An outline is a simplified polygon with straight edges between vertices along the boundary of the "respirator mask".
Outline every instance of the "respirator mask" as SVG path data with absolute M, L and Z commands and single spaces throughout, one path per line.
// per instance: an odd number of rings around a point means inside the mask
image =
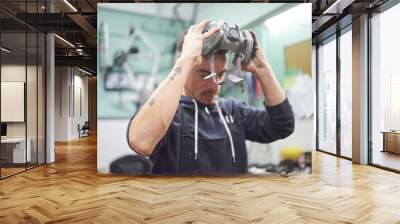
M 221 29 L 215 33 L 204 41 L 202 51 L 202 56 L 208 57 L 209 62 L 211 71 L 210 75 L 207 76 L 203 79 L 208 79 L 212 78 L 214 82 L 218 84 L 216 78 L 214 56 L 217 51 L 226 51 L 234 54 L 234 59 L 232 62 L 232 67 L 227 72 L 227 76 L 232 82 L 237 83 L 241 82 L 244 78 L 241 74 L 241 65 L 247 64 L 253 57 L 255 53 L 255 48 L 256 43 L 251 33 L 247 30 L 239 30 L 239 27 L 237 25 L 231 26 L 226 23 L 218 24 L 215 22 L 210 22 L 203 31 L 203 33 L 210 31 L 214 28 L 218 27 Z

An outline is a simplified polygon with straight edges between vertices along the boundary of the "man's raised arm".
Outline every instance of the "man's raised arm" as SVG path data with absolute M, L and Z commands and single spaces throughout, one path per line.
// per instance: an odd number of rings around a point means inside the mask
M 173 68 L 166 78 L 151 95 L 133 119 L 129 127 L 128 134 L 128 142 L 131 148 L 139 154 L 144 155 L 150 155 L 158 142 L 164 136 L 170 125 L 178 107 L 180 98 L 184 88 L 186 81 L 190 76 L 193 69 L 202 63 L 202 58 L 201 53 L 204 39 L 207 38 L 220 29 L 214 29 L 203 34 L 202 33 L 205 27 L 211 21 L 203 21 L 198 24 L 191 26 L 184 39 L 182 54 L 175 64 Z

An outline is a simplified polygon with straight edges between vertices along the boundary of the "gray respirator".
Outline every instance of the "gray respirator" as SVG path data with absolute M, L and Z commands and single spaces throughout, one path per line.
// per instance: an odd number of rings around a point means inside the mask
M 233 67 L 227 71 L 227 76 L 232 82 L 237 83 L 244 79 L 241 73 L 241 65 L 247 64 L 254 55 L 255 51 L 255 42 L 251 33 L 247 30 L 239 30 L 238 25 L 232 26 L 226 23 L 218 24 L 215 22 L 210 22 L 207 26 L 203 31 L 203 33 L 207 32 L 211 30 L 216 27 L 220 28 L 219 32 L 215 33 L 210 37 L 206 39 L 203 44 L 202 55 L 208 57 L 210 64 L 211 70 L 211 74 L 204 79 L 212 78 L 215 80 L 216 73 L 215 72 L 214 55 L 216 51 L 222 50 L 227 51 L 234 54 L 236 61 L 232 61 Z

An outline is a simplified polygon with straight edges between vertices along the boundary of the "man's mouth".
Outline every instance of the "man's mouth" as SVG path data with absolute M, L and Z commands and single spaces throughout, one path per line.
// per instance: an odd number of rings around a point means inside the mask
M 213 92 L 206 92 L 202 93 L 203 96 L 209 98 L 216 96 L 215 95 L 215 93 Z

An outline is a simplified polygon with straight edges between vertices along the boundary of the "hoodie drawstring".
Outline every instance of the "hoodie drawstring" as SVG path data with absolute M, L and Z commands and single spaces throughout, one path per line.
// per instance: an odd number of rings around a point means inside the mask
M 197 102 L 193 99 L 191 100 L 194 102 L 195 108 L 195 134 L 194 138 L 195 142 L 194 146 L 195 148 L 194 147 L 195 155 L 195 160 L 197 160 L 198 148 L 198 107 Z
M 220 118 L 221 119 L 224 126 L 227 132 L 229 138 L 231 149 L 232 156 L 233 162 L 234 164 L 235 162 L 235 151 L 234 147 L 233 140 L 230 130 L 223 116 L 220 108 L 218 102 L 216 102 L 216 105 Z
M 236 162 L 235 155 L 235 151 L 234 147 L 233 140 L 231 133 L 227 124 L 223 116 L 220 108 L 218 104 L 218 102 L 216 102 L 216 108 L 217 106 L 218 113 L 227 132 L 230 143 L 231 149 L 232 159 L 234 164 Z M 194 138 L 195 144 L 194 143 L 195 160 L 197 160 L 198 150 L 198 107 L 197 103 L 193 98 L 192 100 L 195 106 L 195 134 Z

